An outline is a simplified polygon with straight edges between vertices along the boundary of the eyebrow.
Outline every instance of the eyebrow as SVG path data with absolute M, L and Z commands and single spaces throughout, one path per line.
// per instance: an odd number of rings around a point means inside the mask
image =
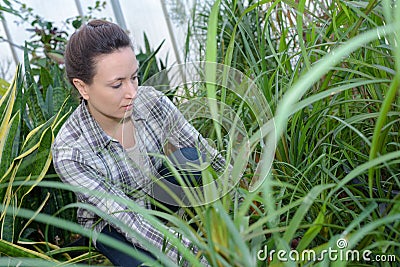
M 119 77 L 115 78 L 111 80 L 110 80 L 106 83 L 112 83 L 116 81 L 120 81 L 125 79 L 125 77 Z M 131 76 L 137 75 L 139 71 L 139 68 L 136 69 L 136 70 Z

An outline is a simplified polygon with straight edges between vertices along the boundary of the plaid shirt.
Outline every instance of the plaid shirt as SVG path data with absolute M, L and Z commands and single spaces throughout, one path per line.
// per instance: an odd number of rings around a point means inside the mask
M 53 158 L 55 169 L 64 183 L 98 192 L 96 195 L 76 192 L 78 201 L 92 205 L 115 218 L 134 230 L 161 250 L 166 247 L 166 253 L 172 260 L 177 260 L 179 256 L 176 248 L 165 242 L 164 236 L 139 214 L 133 211 L 129 211 L 128 207 L 111 199 L 102 197 L 100 193 L 106 193 L 135 201 L 139 205 L 145 208 L 151 208 L 146 194 L 152 182 L 151 178 L 142 171 L 127 155 L 125 150 L 120 143 L 106 134 L 90 114 L 84 102 L 82 102 L 65 123 L 60 130 L 53 145 Z M 152 175 L 157 175 L 157 171 L 162 164 L 162 158 L 153 155 L 161 154 L 164 146 L 167 142 L 178 148 L 187 147 L 198 147 L 202 152 L 211 154 L 211 158 L 220 158 L 212 163 L 213 168 L 217 170 L 222 169 L 224 161 L 198 132 L 183 116 L 172 102 L 163 94 L 151 87 L 139 87 L 132 115 L 137 133 L 137 145 L 145 158 L 144 169 L 149 170 Z M 87 228 L 100 232 L 108 222 L 100 219 L 94 212 L 78 208 L 78 222 Z M 138 246 L 142 246 L 134 237 L 113 225 L 119 231 L 131 242 Z M 190 247 L 190 241 L 183 237 L 182 242 L 186 247 Z

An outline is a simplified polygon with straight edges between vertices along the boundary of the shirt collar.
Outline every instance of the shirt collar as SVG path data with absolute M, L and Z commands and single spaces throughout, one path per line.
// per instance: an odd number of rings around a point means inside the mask
M 153 87 L 149 86 L 139 86 L 137 95 L 134 101 L 132 117 L 135 121 L 140 120 L 144 120 L 144 121 L 148 120 L 149 117 L 151 113 L 158 104 L 161 97 L 162 97 L 162 93 L 154 89 Z
M 84 133 L 87 134 L 87 139 L 90 140 L 90 145 L 92 145 L 94 149 L 102 149 L 106 147 L 112 140 L 113 139 L 104 132 L 104 131 L 90 113 L 84 100 L 82 102 L 79 107 L 78 106 L 80 112 L 81 126 L 83 130 Z

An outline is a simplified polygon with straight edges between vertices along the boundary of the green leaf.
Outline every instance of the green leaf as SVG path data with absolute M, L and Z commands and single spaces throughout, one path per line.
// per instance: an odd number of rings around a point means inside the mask
M 54 138 L 53 133 L 51 127 L 48 127 L 43 133 L 40 140 L 40 144 L 38 148 L 36 157 L 34 161 L 34 166 L 32 171 L 32 175 L 37 176 L 35 175 L 40 175 L 35 179 L 41 180 L 44 176 L 50 164 L 52 158 L 51 155 L 51 146 Z
M 77 19 L 72 22 L 72 26 L 76 29 L 78 29 L 82 24 L 82 20 L 79 20 Z
M 302 251 L 307 248 L 307 247 L 314 239 L 320 232 L 323 226 L 323 225 L 325 218 L 325 214 L 326 210 L 325 206 L 323 206 L 317 217 L 314 221 L 312 225 L 306 232 L 301 239 L 297 247 L 297 251 Z
M 50 257 L 42 253 L 37 252 L 23 247 L 0 239 L 0 252 L 10 257 L 14 257 L 33 258 L 39 258 L 47 260 L 56 263 L 57 261 Z
M 31 179 L 35 179 L 39 180 L 43 178 L 44 174 L 43 171 L 46 172 L 50 164 L 51 156 L 50 149 L 51 151 L 51 144 L 53 139 L 53 135 L 52 130 L 50 124 L 53 121 L 50 121 L 45 124 L 31 132 L 23 146 L 21 154 L 17 157 L 20 161 L 17 168 L 18 168 L 15 179 L 20 180 L 20 179 L 25 180 L 28 176 L 32 175 Z
M 218 108 L 215 101 L 212 100 L 217 99 L 216 86 L 217 64 L 217 35 L 219 11 L 221 1 L 217 0 L 213 5 L 209 16 L 206 47 L 206 54 L 205 73 L 205 77 L 207 92 L 207 96 L 210 100 L 209 105 L 211 115 L 214 120 L 214 125 L 219 143 L 222 143 L 221 127 L 218 123 Z
M 28 134 L 25 139 L 25 141 L 22 147 L 21 151 L 21 155 L 30 151 L 33 149 L 36 149 L 38 145 L 43 132 L 49 127 L 51 126 L 54 121 L 55 116 L 50 119 L 44 123 L 40 125 L 28 133 Z
M 303 202 L 297 210 L 292 219 L 288 227 L 283 236 L 283 239 L 288 243 L 292 240 L 301 223 L 302 222 L 304 217 L 307 213 L 309 209 L 314 202 L 317 197 L 325 190 L 326 190 L 335 186 L 335 184 L 321 184 L 323 185 L 318 185 L 313 187 L 308 194 L 304 197 Z
M 16 221 L 17 221 L 15 216 L 12 215 L 14 214 L 5 214 L 2 216 L 4 216 L 0 222 L 1 230 L 1 236 L 0 241 L 2 240 L 6 241 L 11 242 L 11 243 L 16 242 L 16 237 L 17 237 L 15 229 Z M 2 188 L 1 192 L 5 191 Z M 0 250 L 1 252 L 1 247 Z
M 65 89 L 61 87 L 54 87 L 53 90 L 53 100 L 52 98 L 53 106 L 53 112 L 59 112 L 65 100 L 69 97 L 67 92 L 66 89 Z
M 5 132 L 6 132 L 8 123 L 12 115 L 13 108 L 15 101 L 16 91 L 17 87 L 16 80 L 17 80 L 18 68 L 17 68 L 13 81 L 5 95 L 0 99 L 0 142 L 2 142 Z
M 21 120 L 20 112 L 18 111 L 9 122 L 6 133 L 5 134 L 0 142 L 0 177 L 2 177 L 11 164 L 14 158 L 15 158 L 14 151 L 15 146 L 19 146 L 18 142 L 20 141 L 17 134 L 18 134 Z
M 371 160 L 377 157 L 377 156 L 387 144 L 384 142 L 386 138 L 386 133 L 382 130 L 386 123 L 388 114 L 396 100 L 398 96 L 400 81 L 400 72 L 397 72 L 385 97 L 382 104 L 376 124 L 374 130 L 370 152 L 369 157 L 370 161 Z M 381 177 L 378 175 L 376 175 L 376 168 L 371 168 L 368 173 L 368 177 L 369 191 L 370 197 L 373 197 L 373 188 L 374 182 L 378 189 L 378 193 L 381 197 L 383 195 L 381 185 Z
M 219 9 L 221 1 L 222 0 L 217 0 L 213 5 L 209 16 L 208 25 L 207 37 L 206 50 L 206 61 L 209 62 L 217 62 L 217 29 L 218 23 Z
M 46 92 L 45 104 L 47 112 L 47 113 L 49 116 L 53 116 L 54 115 L 54 111 L 53 94 L 53 87 L 50 85 L 49 85 Z
M 32 127 L 36 127 L 40 125 L 44 122 L 46 121 L 41 107 L 39 103 L 38 102 L 37 95 L 35 91 L 35 84 L 31 84 L 28 88 L 24 95 L 24 103 L 25 101 L 28 107 L 27 116 L 27 120 L 29 120 L 29 122 L 32 122 Z M 43 105 L 42 103 L 42 106 L 44 106 L 44 103 L 42 98 Z
M 28 88 L 31 84 L 35 83 L 32 73 L 33 73 L 30 65 L 29 56 L 28 51 L 29 53 L 27 46 L 27 42 L 25 42 L 24 53 L 24 59 L 25 75 L 25 79 L 28 86 Z
M 8 82 L 3 79 L 0 79 L 0 97 L 1 97 L 6 93 L 8 88 L 11 85 Z
M 53 84 L 53 80 L 51 75 L 49 71 L 44 67 L 41 67 L 40 70 L 40 74 L 39 81 L 43 89 L 43 94 L 46 95 L 46 89 Z

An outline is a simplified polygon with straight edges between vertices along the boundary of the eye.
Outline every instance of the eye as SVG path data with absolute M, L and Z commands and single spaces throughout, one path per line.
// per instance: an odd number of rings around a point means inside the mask
M 139 75 L 133 75 L 131 78 L 132 81 L 135 81 L 139 79 Z
M 110 86 L 114 89 L 117 89 L 121 87 L 122 83 L 118 83 L 120 84 Z

